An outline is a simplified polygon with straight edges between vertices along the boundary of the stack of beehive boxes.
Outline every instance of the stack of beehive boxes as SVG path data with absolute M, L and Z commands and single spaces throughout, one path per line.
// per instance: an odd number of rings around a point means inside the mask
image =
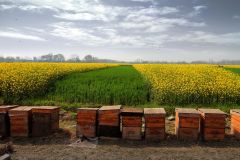
M 125 108 L 121 110 L 122 124 L 122 135 L 123 139 L 136 140 L 141 140 L 142 138 L 142 123 L 143 113 L 143 109 L 131 108 Z
M 144 108 L 144 112 L 145 126 L 145 139 L 148 140 L 163 140 L 165 137 L 165 119 L 166 113 L 164 109 L 165 108 Z
M 31 110 L 32 112 L 32 107 L 21 106 L 10 110 L 9 112 L 10 120 L 10 128 L 11 136 L 16 137 L 29 137 L 31 133 L 31 125 L 32 115 Z
M 0 137 L 5 137 L 10 135 L 10 121 L 8 113 L 10 109 L 16 108 L 18 106 L 16 105 L 12 105 L 10 106 L 0 106 Z
M 225 122 L 226 114 L 220 110 L 218 109 L 199 109 L 200 114 L 201 112 L 202 122 L 202 132 L 203 140 L 207 141 L 218 140 L 224 140 L 225 134 Z
M 92 137 L 96 137 L 97 135 L 96 130 L 97 132 L 97 118 L 98 108 L 79 108 L 77 114 L 77 128 L 76 133 L 77 137 L 82 137 L 82 136 L 91 138 Z
M 59 127 L 59 107 L 46 106 L 43 106 L 39 107 L 34 107 L 32 110 L 32 135 L 35 136 L 46 136 L 57 130 Z
M 231 133 L 238 139 L 240 139 L 240 109 L 235 109 L 230 111 L 231 115 Z
M 113 137 L 117 138 L 121 137 L 120 126 L 120 114 L 121 106 L 119 105 L 115 105 L 117 106 L 104 106 L 99 109 L 98 120 L 98 132 L 99 136 L 104 137 Z
M 200 134 L 201 120 L 199 112 L 195 109 L 181 108 L 176 108 L 175 113 L 176 111 L 176 122 L 175 127 L 176 134 L 178 139 L 187 140 L 191 140 L 195 141 L 198 140 Z

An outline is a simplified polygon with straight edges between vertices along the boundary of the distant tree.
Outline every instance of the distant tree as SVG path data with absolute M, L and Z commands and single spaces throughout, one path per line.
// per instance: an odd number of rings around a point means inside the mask
M 53 61 L 53 54 L 51 52 L 50 54 L 44 55 L 43 54 L 40 58 L 41 61 L 47 61 L 45 62 Z
M 15 58 L 10 56 L 9 56 L 5 58 L 5 61 L 8 62 L 14 62 L 15 60 Z
M 81 62 L 81 61 L 78 55 L 71 55 L 71 57 L 67 60 L 70 62 Z
M 97 61 L 97 58 L 92 56 L 93 55 L 86 55 L 83 60 L 87 62 L 93 62 Z
M 65 58 L 63 54 L 55 54 L 57 55 L 53 55 L 52 60 L 56 62 L 64 62 L 65 60 Z

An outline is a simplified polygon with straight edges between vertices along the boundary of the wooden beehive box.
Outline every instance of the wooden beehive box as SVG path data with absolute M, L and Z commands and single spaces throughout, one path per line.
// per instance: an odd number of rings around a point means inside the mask
M 0 137 L 6 137 L 10 135 L 10 121 L 8 113 L 8 111 L 12 109 L 17 107 L 17 105 L 9 105 L 7 106 L 0 106 Z
M 120 115 L 121 105 L 117 105 L 115 106 L 103 106 L 99 109 L 98 114 L 98 132 L 99 136 L 104 137 L 113 137 L 118 138 L 121 136 L 120 127 Z
M 32 112 L 32 107 L 26 106 L 22 106 L 10 110 L 9 112 L 10 122 L 10 132 L 11 136 L 16 137 L 29 137 L 31 133 L 31 125 L 32 115 L 31 110 Z
M 53 132 L 57 130 L 59 127 L 59 112 L 60 108 L 59 107 L 51 106 L 40 106 L 38 107 L 34 107 L 32 110 L 32 136 L 45 136 L 49 135 Z
M 122 135 L 123 139 L 135 140 L 139 140 L 142 139 L 142 123 L 143 113 L 143 109 L 135 108 L 125 108 L 121 110 L 122 124 Z
M 234 109 L 230 111 L 231 115 L 231 133 L 238 139 L 240 139 L 240 109 Z
M 165 137 L 165 119 L 166 113 L 164 109 L 165 108 L 144 108 L 144 112 L 145 126 L 145 139 L 148 140 L 163 140 Z
M 200 114 L 201 112 L 202 122 L 202 135 L 203 140 L 207 141 L 211 141 L 218 140 L 216 141 L 224 140 L 225 136 L 225 129 L 226 121 L 225 123 L 226 115 L 226 114 L 220 110 L 218 109 L 199 109 Z
M 199 112 L 195 109 L 185 108 L 176 108 L 175 113 L 176 111 L 176 116 L 175 131 L 178 139 L 185 140 L 191 140 L 195 141 L 199 139 L 201 123 L 201 120 Z
M 97 135 L 96 131 L 97 127 L 97 120 L 98 108 L 79 108 L 77 114 L 77 128 L 76 133 L 77 137 L 85 136 L 86 137 L 96 137 Z

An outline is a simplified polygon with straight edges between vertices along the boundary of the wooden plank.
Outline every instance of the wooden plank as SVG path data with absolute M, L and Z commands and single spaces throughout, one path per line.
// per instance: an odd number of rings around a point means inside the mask
M 175 111 L 177 116 L 180 117 L 200 117 L 200 116 L 199 112 L 195 109 L 189 108 L 176 108 Z
M 61 107 L 55 106 L 39 106 L 37 107 L 33 107 L 32 109 L 32 113 L 48 113 L 59 112 L 60 108 Z
M 29 137 L 31 133 L 31 123 L 32 115 L 31 110 L 32 112 L 32 107 L 22 106 L 13 109 L 9 111 L 10 121 L 10 125 L 11 125 L 10 129 L 11 133 L 11 136 L 16 137 Z
M 77 117 L 77 124 L 84 126 L 87 125 L 87 126 L 89 125 L 96 126 L 97 124 L 97 117 L 98 109 L 94 108 L 80 108 L 79 110 L 78 108 Z
M 165 117 L 166 113 L 164 109 L 165 108 L 144 108 L 144 115 L 159 115 L 160 116 L 161 115 Z
M 3 137 L 8 137 L 10 134 L 10 121 L 8 113 L 0 113 L 0 136 Z
M 179 121 L 177 125 L 179 125 L 180 128 L 195 128 L 199 129 L 200 127 L 200 118 L 198 117 L 179 117 Z
M 98 128 L 98 135 L 101 137 L 113 137 L 117 138 L 121 137 L 120 126 L 107 126 L 99 125 Z
M 99 109 L 100 113 L 101 111 L 105 111 L 110 110 L 110 111 L 114 110 L 118 110 L 117 111 L 121 109 L 121 105 L 115 105 L 113 106 L 103 106 Z
M 160 128 L 165 127 L 165 117 L 164 117 L 157 115 L 145 115 L 145 127 L 152 128 Z
M 198 140 L 200 132 L 199 129 L 195 128 L 179 128 L 176 130 L 178 139 L 183 140 L 195 141 Z
M 18 105 L 7 105 L 3 106 L 0 106 L 0 113 L 6 113 L 10 110 L 14 108 L 18 107 Z
M 116 126 L 116 127 L 120 125 L 120 112 L 121 106 L 119 105 L 115 106 L 104 106 L 99 109 L 98 116 L 98 121 L 99 125 L 108 126 Z
M 235 121 L 240 123 L 240 116 L 234 115 L 236 114 L 231 114 L 231 119 L 235 120 L 237 120 Z
M 125 127 L 142 127 L 142 117 L 140 116 L 122 116 L 122 125 Z
M 205 128 L 204 130 L 203 137 L 205 141 L 220 141 L 224 140 L 225 136 L 225 129 L 221 129 L 209 128 Z
M 225 113 L 222 111 L 218 109 L 198 109 L 202 116 L 205 117 L 209 117 L 207 116 L 212 117 L 219 117 L 226 118 L 226 113 Z
M 143 116 L 143 109 L 139 108 L 123 108 L 121 111 L 121 115 L 124 116 Z
M 52 133 L 59 128 L 59 108 L 57 107 L 46 106 L 45 108 L 44 106 L 42 107 L 33 108 L 32 112 L 33 111 L 34 111 L 32 115 L 32 135 L 35 136 L 46 136 Z
M 76 131 L 77 138 L 78 137 L 84 136 L 90 138 L 96 137 L 96 126 L 88 125 L 83 126 L 79 125 L 77 125 L 77 131 L 76 129 L 77 133 Z
M 148 140 L 155 140 L 153 141 L 157 140 L 161 140 L 165 139 L 165 128 L 145 128 L 145 139 Z
M 123 127 L 122 130 L 122 137 L 123 139 L 132 140 L 141 140 L 142 138 L 142 128 L 140 127 Z
M 212 117 L 208 116 L 208 117 L 203 118 L 203 126 L 209 128 L 225 128 L 226 123 L 225 118 L 226 117 Z

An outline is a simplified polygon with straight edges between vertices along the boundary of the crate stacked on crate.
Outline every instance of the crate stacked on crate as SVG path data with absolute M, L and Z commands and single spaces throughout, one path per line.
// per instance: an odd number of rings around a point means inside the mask
M 142 138 L 142 125 L 143 113 L 143 109 L 135 108 L 125 108 L 121 110 L 122 124 L 122 135 L 123 139 L 136 140 L 141 140 Z
M 10 110 L 17 107 L 17 105 L 9 105 L 7 106 L 0 106 L 0 137 L 6 137 L 10 135 L 10 121 L 8 113 L 9 111 Z
M 199 109 L 200 114 L 201 112 L 202 122 L 202 135 L 203 140 L 208 141 L 215 141 L 215 140 L 219 141 L 224 140 L 225 136 L 225 127 L 226 121 L 225 123 L 226 115 L 226 114 L 220 110 L 218 109 Z
M 201 120 L 199 112 L 195 109 L 185 108 L 176 108 L 175 113 L 176 111 L 176 118 L 175 131 L 178 139 L 185 140 L 195 141 L 199 139 L 201 123 Z
M 10 132 L 11 136 L 16 137 L 29 137 L 31 135 L 31 131 L 32 127 L 31 128 L 32 114 L 32 107 L 25 106 L 21 106 L 10 110 L 9 112 L 10 122 Z
M 34 107 L 32 110 L 32 136 L 45 136 L 49 135 L 55 131 L 59 128 L 59 107 L 49 106 L 42 106 L 38 107 Z
M 164 109 L 165 108 L 144 108 L 144 112 L 145 126 L 145 139 L 148 140 L 163 140 L 165 137 L 165 121 L 166 113 Z
M 97 122 L 98 108 L 79 108 L 77 114 L 77 128 L 76 133 L 77 137 L 86 137 L 90 138 L 98 136 L 97 135 Z
M 240 139 L 240 109 L 234 109 L 230 111 L 231 117 L 231 133 L 238 139 Z
M 120 126 L 120 117 L 121 105 L 118 105 L 114 106 L 103 106 L 99 109 L 98 116 L 98 135 L 101 137 L 106 137 L 119 138 L 121 137 Z

